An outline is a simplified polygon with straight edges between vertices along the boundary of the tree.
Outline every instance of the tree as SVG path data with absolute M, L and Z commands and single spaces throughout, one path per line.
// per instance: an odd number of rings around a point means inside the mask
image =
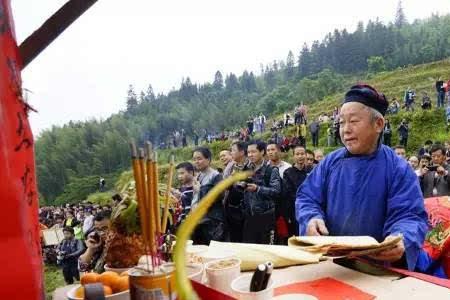
M 197 85 L 193 85 L 189 77 L 186 77 L 188 78 L 182 80 L 182 83 L 179 91 L 180 95 L 183 99 L 188 100 L 198 94 Z
M 305 42 L 299 56 L 298 71 L 298 75 L 302 78 L 307 76 L 311 74 L 312 62 L 312 57 L 308 46 Z
M 399 28 L 400 28 L 407 24 L 406 16 L 405 15 L 402 5 L 402 1 L 400 0 L 398 3 L 397 9 L 396 11 L 395 22 L 394 22 L 396 27 Z
M 293 52 L 290 50 L 287 57 L 286 61 L 285 78 L 287 80 L 289 80 L 293 78 L 294 77 L 295 69 L 295 65 Z
M 144 92 L 142 90 L 140 93 L 139 100 L 139 104 L 145 103 L 146 101 L 146 97 Z
M 219 71 L 218 70 L 215 74 L 213 85 L 214 88 L 218 90 L 219 90 L 223 89 L 223 85 L 224 86 L 222 73 Z
M 226 77 L 225 81 L 225 85 L 226 89 L 228 92 L 232 92 L 238 89 L 239 89 L 239 83 L 237 78 L 235 74 L 231 73 Z
M 368 68 L 368 72 L 371 73 L 376 73 L 381 72 L 386 70 L 386 66 L 384 58 L 380 56 L 372 56 L 367 59 Z
M 264 79 L 266 87 L 270 90 L 272 90 L 275 86 L 276 85 L 275 70 L 269 66 L 266 66 L 265 72 L 264 75 Z
M 257 89 L 255 76 L 254 76 L 253 72 L 250 72 L 250 73 L 246 70 L 245 70 L 240 78 L 240 84 L 242 89 L 247 92 L 255 92 Z
M 146 99 L 148 102 L 152 102 L 156 100 L 152 85 L 150 84 L 149 83 L 146 94 Z
M 135 94 L 133 85 L 130 84 L 128 89 L 127 96 L 126 104 L 127 106 L 127 112 L 131 113 L 135 112 L 136 109 L 138 104 L 136 93 Z

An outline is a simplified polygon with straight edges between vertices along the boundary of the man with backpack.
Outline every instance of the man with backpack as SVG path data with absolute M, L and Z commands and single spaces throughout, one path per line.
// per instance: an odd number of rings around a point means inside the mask
M 64 238 L 57 248 L 57 260 L 58 264 L 62 267 L 63 274 L 66 284 L 74 284 L 74 279 L 78 280 L 80 279 L 78 269 L 78 259 L 80 255 L 84 252 L 84 248 L 83 244 L 79 239 L 75 239 L 74 230 L 72 227 L 65 227 L 63 230 Z
M 275 234 L 275 204 L 279 199 L 281 192 L 281 179 L 277 168 L 269 165 L 264 158 L 266 151 L 266 144 L 261 141 L 250 141 L 247 147 L 247 152 L 250 163 L 250 168 L 254 173 L 245 183 L 244 200 L 243 207 L 244 215 L 243 238 L 243 242 L 247 243 L 268 244 L 274 244 Z

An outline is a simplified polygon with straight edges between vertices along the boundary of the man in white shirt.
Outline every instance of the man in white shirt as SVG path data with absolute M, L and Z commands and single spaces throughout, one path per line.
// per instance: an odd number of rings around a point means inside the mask
M 91 209 L 87 209 L 85 213 L 85 218 L 83 224 L 83 233 L 89 232 L 87 231 L 92 228 L 94 224 L 94 217 L 92 214 Z
M 283 175 L 285 170 L 291 167 L 291 164 L 281 160 L 280 156 L 281 152 L 280 146 L 276 143 L 273 141 L 269 141 L 266 148 L 267 156 L 269 160 L 269 164 L 274 167 L 278 168 L 281 179 L 283 179 Z

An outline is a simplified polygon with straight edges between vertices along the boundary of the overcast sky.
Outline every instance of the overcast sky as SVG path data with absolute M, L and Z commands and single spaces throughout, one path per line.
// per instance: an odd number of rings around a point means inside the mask
M 393 20 L 397 4 L 397 0 L 348 0 L 344 1 L 320 0 L 232 0 L 222 1 L 200 0 L 164 0 L 100 0 L 80 18 L 23 71 L 23 86 L 33 92 L 29 102 L 40 112 L 31 116 L 32 127 L 35 134 L 54 125 L 61 125 L 71 120 L 86 120 L 92 118 L 104 118 L 124 108 L 127 88 L 130 83 L 135 86 L 137 93 L 151 83 L 156 93 L 178 88 L 183 77 L 189 76 L 193 82 L 201 83 L 212 80 L 217 69 L 224 74 L 231 72 L 239 74 L 246 69 L 259 73 L 261 63 L 265 64 L 277 59 L 285 59 L 289 50 L 293 51 L 296 57 L 304 42 L 310 43 L 316 39 L 321 40 L 326 33 L 336 28 L 353 31 L 360 20 L 366 22 L 377 17 L 385 23 Z M 12 0 L 16 34 L 19 43 L 41 25 L 43 21 L 67 1 L 61 0 Z M 448 13 L 450 9 L 449 0 L 404 0 L 403 4 L 408 20 L 427 17 L 433 12 Z

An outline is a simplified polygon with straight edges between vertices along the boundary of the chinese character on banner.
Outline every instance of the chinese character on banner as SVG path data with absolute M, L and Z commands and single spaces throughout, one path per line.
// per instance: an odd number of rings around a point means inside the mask
M 0 199 L 1 203 L 0 218 L 0 264 L 2 268 L 1 276 L 2 287 L 0 293 L 2 299 L 43 299 L 43 273 L 40 246 L 38 214 L 38 203 L 35 170 L 33 138 L 28 119 L 29 106 L 22 100 L 22 92 L 20 70 L 20 62 L 11 12 L 10 0 L 0 0 L 0 146 Z

